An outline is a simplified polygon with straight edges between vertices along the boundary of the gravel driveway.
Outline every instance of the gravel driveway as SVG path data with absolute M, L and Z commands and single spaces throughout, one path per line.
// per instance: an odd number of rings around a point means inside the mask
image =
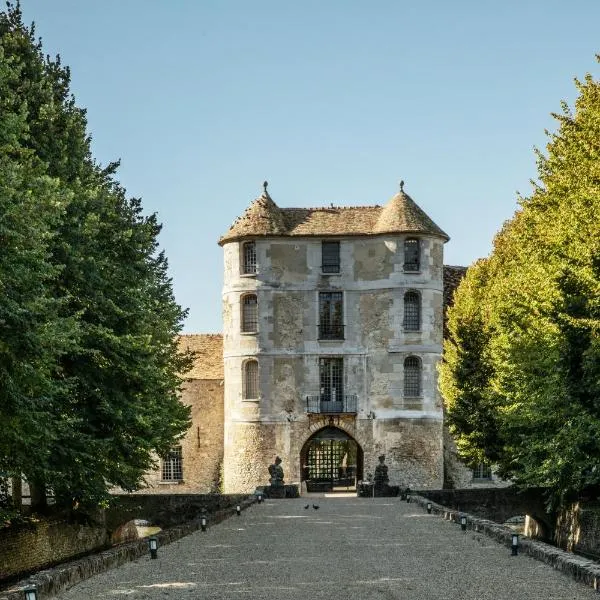
M 351 497 L 267 501 L 202 532 L 197 532 L 158 550 L 158 559 L 152 560 L 147 556 L 85 581 L 58 597 L 67 600 L 83 600 L 126 597 L 134 599 L 226 599 L 279 600 L 319 599 L 488 600 L 574 600 L 599 599 L 598 594 L 547 566 L 526 556 L 511 557 L 510 550 L 475 532 L 462 532 L 460 527 L 395 498 L 360 499 Z

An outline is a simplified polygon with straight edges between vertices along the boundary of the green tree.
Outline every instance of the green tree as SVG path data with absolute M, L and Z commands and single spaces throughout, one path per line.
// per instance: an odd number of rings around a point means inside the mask
M 564 103 L 557 131 L 549 136 L 546 156 L 538 151 L 538 178 L 532 196 L 520 199 L 521 208 L 496 237 L 492 254 L 469 274 L 457 293 L 455 304 L 449 315 L 450 338 L 445 344 L 445 359 L 441 367 L 441 389 L 447 403 L 449 421 L 459 441 L 459 449 L 470 461 L 482 456 L 494 461 L 502 473 L 524 486 L 540 485 L 549 487 L 551 505 L 561 505 L 587 487 L 600 485 L 600 208 L 600 84 L 588 75 L 583 82 L 575 81 L 579 92 L 573 113 Z
M 60 268 L 51 261 L 51 248 L 57 227 L 71 196 L 45 173 L 45 167 L 30 149 L 23 147 L 20 141 L 28 136 L 27 105 L 13 90 L 21 83 L 22 72 L 19 65 L 7 57 L 0 45 L 0 246 L 0 416 L 2 434 L 0 438 L 0 472 L 6 477 L 27 471 L 34 472 L 38 467 L 38 461 L 33 457 L 47 455 L 51 442 L 52 419 L 48 409 L 62 392 L 63 384 L 57 369 L 60 358 L 72 344 L 76 330 L 75 319 L 63 315 L 63 300 L 54 296 L 52 289 L 60 274 Z
M 48 328 L 49 342 L 34 347 L 51 349 L 40 368 L 32 367 L 51 391 L 31 389 L 32 405 L 22 400 L 17 414 L 25 415 L 33 426 L 13 429 L 20 450 L 1 447 L 4 461 L 12 463 L 8 473 L 24 473 L 43 499 L 43 490 L 50 485 L 59 499 L 96 502 L 104 498 L 112 485 L 133 489 L 141 485 L 144 472 L 154 464 L 154 456 L 164 454 L 189 425 L 189 410 L 177 400 L 181 376 L 189 367 L 191 355 L 179 353 L 176 340 L 186 313 L 175 303 L 164 254 L 159 251 L 157 237 L 161 228 L 155 215 L 144 217 L 139 199 L 129 199 L 115 178 L 117 162 L 102 168 L 93 161 L 84 110 L 77 107 L 70 91 L 70 75 L 59 59 L 44 58 L 41 42 L 35 39 L 34 28 L 24 26 L 18 3 L 0 15 L 0 54 L 7 77 L 3 80 L 4 118 L 1 125 L 21 154 L 11 159 L 21 169 L 27 164 L 22 157 L 29 157 L 44 187 L 30 178 L 20 183 L 25 199 L 13 194 L 20 211 L 35 213 L 29 223 L 42 239 L 40 273 L 30 273 L 40 289 L 33 295 L 42 305 L 45 298 L 60 328 Z M 13 132 L 8 125 L 17 119 L 20 125 Z M 39 317 L 44 324 L 55 321 Z M 42 209 L 47 203 L 50 215 Z

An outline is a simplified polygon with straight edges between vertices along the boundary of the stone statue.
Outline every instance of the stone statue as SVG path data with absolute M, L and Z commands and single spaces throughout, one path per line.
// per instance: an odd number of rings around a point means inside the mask
M 268 468 L 270 476 L 270 483 L 272 487 L 278 487 L 284 485 L 284 476 L 283 469 L 281 466 L 282 459 L 278 456 L 276 456 L 274 464 L 270 465 Z
M 385 455 L 381 454 L 378 458 L 379 462 L 375 469 L 374 482 L 374 486 L 382 488 L 388 485 L 389 481 L 388 472 L 388 467 L 384 463 L 385 459 Z

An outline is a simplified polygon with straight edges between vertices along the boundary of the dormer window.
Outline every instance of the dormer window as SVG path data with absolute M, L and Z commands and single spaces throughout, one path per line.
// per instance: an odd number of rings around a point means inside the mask
M 404 241 L 404 272 L 416 272 L 420 271 L 420 243 L 418 238 L 409 238 Z
M 322 273 L 340 273 L 340 241 L 322 241 Z
M 254 241 L 249 242 L 245 242 L 243 245 L 243 255 L 242 274 L 256 274 L 257 270 L 256 249 L 256 245 Z

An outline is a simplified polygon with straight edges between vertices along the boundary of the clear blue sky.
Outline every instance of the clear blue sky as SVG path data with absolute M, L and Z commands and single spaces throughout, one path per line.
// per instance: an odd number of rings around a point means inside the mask
M 489 253 L 494 234 L 516 209 L 517 190 L 526 195 L 536 174 L 533 146 L 545 147 L 544 128 L 555 129 L 550 113 L 559 110 L 561 99 L 572 103 L 576 95 L 573 78 L 600 72 L 595 56 L 600 50 L 600 0 L 395 0 L 362 1 L 346 0 L 261 1 L 173 0 L 21 0 L 26 22 L 35 21 L 47 54 L 59 53 L 72 70 L 72 88 L 79 106 L 87 108 L 94 155 L 102 164 L 121 157 L 119 178 L 131 196 L 142 197 L 146 212 L 157 212 L 164 226 L 160 241 L 167 253 L 177 301 L 190 309 L 185 332 L 215 332 L 221 329 L 222 252 L 216 241 L 257 195 L 265 178 L 273 198 L 281 207 L 384 204 L 405 180 L 405 190 L 453 238 L 446 246 L 445 263 L 466 265 Z

